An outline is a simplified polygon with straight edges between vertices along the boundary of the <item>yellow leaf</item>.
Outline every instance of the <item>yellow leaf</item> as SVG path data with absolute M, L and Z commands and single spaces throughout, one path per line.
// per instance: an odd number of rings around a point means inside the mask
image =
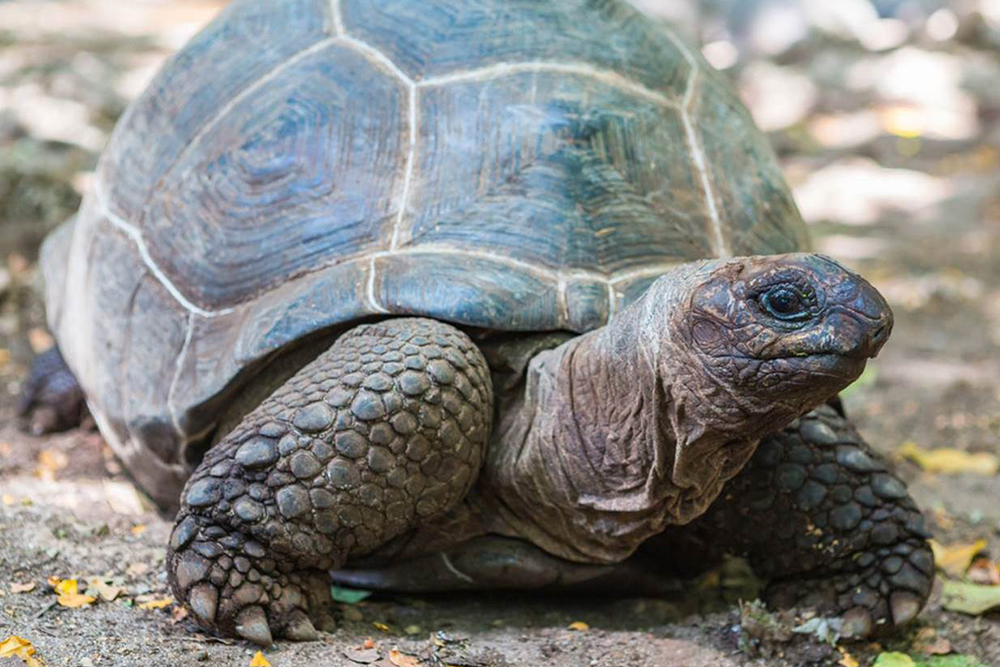
M 0 499 L 5 506 L 9 506 L 14 504 L 17 500 L 11 494 L 5 493 L 0 496 Z
M 389 632 L 390 628 L 387 624 L 379 622 L 374 622 L 373 625 L 375 628 L 383 632 Z
M 952 577 L 959 578 L 963 576 L 971 564 L 974 557 L 986 547 L 986 540 L 981 539 L 971 544 L 964 544 L 960 543 L 948 545 L 943 545 L 935 540 L 929 540 L 934 556 L 937 567 L 944 572 Z
M 66 579 L 64 580 L 56 580 L 54 587 L 57 594 L 64 595 L 72 595 L 78 593 L 78 581 L 75 579 Z
M 855 659 L 848 653 L 841 648 L 842 654 L 842 658 L 837 664 L 843 667 L 859 667 L 859 662 Z
M 61 606 L 69 608 L 78 608 L 92 604 L 97 598 L 79 593 L 78 588 L 78 581 L 75 579 L 67 579 L 65 580 L 58 580 L 54 587 L 57 594 L 58 594 L 57 603 Z
M 568 629 L 576 631 L 585 631 L 589 630 L 590 626 L 586 623 L 581 621 L 576 621 L 569 624 Z
M 20 583 L 12 582 L 10 585 L 11 591 L 14 593 L 24 593 L 33 591 L 36 587 L 36 582 Z
M 60 595 L 57 599 L 57 603 L 61 606 L 69 608 L 80 608 L 92 604 L 97 598 L 88 595 L 77 593 Z
M 261 651 L 257 651 L 250 662 L 248 667 L 271 667 L 271 664 L 264 656 Z
M 17 636 L 10 636 L 0 644 L 0 658 L 11 657 L 19 657 L 30 667 L 45 667 L 44 662 L 39 658 L 35 657 L 35 649 L 29 641 Z
M 49 576 L 46 580 L 48 585 L 54 589 L 58 586 L 61 581 L 59 577 L 53 576 Z
M 138 524 L 131 527 L 131 531 L 133 535 L 140 535 L 146 530 L 146 526 L 143 524 Z
M 164 598 L 151 600 L 138 605 L 142 609 L 161 609 L 173 604 L 174 600 L 171 596 Z
M 929 472 L 952 473 L 969 473 L 983 475 L 995 475 L 1000 469 L 1000 458 L 990 453 L 971 453 L 951 448 L 922 449 L 913 442 L 909 441 L 902 444 L 898 451 L 900 455 L 913 461 L 924 470 Z
M 396 648 L 392 648 L 389 653 L 389 660 L 398 667 L 420 667 L 421 663 L 416 657 L 404 654 Z

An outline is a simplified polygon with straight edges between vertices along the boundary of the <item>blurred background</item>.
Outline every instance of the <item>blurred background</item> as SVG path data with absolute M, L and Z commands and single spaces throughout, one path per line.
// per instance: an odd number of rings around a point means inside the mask
M 817 248 L 860 270 L 885 294 L 897 314 L 897 325 L 887 349 L 845 397 L 847 407 L 873 445 L 896 462 L 925 512 L 946 559 L 963 548 L 952 575 L 1000 591 L 1000 517 L 1000 266 L 1000 0 L 708 0 L 701 2 L 634 0 L 647 13 L 674 24 L 731 80 L 778 152 Z M 117 117 L 152 77 L 158 66 L 226 3 L 213 0 L 0 0 L 0 482 L 6 505 L 44 489 L 34 482 L 80 482 L 121 478 L 121 472 L 93 433 L 34 439 L 19 435 L 12 426 L 13 402 L 33 355 L 51 345 L 39 296 L 37 248 L 45 234 L 74 212 Z M 925 623 L 960 648 L 1000 665 L 1000 631 L 989 611 L 974 620 L 941 610 L 939 594 Z M 56 493 L 74 494 L 70 487 L 51 487 Z

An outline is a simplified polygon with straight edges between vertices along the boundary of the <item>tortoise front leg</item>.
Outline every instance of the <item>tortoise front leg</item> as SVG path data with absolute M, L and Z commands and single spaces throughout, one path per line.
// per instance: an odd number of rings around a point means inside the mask
M 747 557 L 756 573 L 769 580 L 766 597 L 777 606 L 807 606 L 844 616 L 844 636 L 865 636 L 912 621 L 926 601 L 933 583 L 934 565 L 921 515 L 905 487 L 842 415 L 829 405 L 818 408 L 778 434 L 764 440 L 745 469 L 730 481 L 706 514 L 687 526 L 669 530 L 651 541 L 644 551 L 654 551 L 688 563 L 716 557 L 726 552 Z
M 366 554 L 399 534 L 452 508 L 469 491 L 481 466 L 492 415 L 492 392 L 487 364 L 468 336 L 453 327 L 427 319 L 400 319 L 354 328 L 272 394 L 209 451 L 184 488 L 181 509 L 169 544 L 168 573 L 175 595 L 205 627 L 268 646 L 274 636 L 303 641 L 317 636 L 309 616 L 316 617 L 329 599 L 329 570 L 340 567 L 349 557 Z

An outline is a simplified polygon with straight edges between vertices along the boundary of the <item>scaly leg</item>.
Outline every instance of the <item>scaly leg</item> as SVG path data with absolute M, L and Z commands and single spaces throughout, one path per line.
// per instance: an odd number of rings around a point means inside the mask
M 745 469 L 729 482 L 707 513 L 686 526 L 667 531 L 644 545 L 639 556 L 657 555 L 682 563 L 706 562 L 726 552 L 746 556 L 757 573 L 770 581 L 766 596 L 778 606 L 802 605 L 843 616 L 845 636 L 866 636 L 912 621 L 928 598 L 934 578 L 934 565 L 921 515 L 901 481 L 889 471 L 882 458 L 865 443 L 850 423 L 831 406 L 822 406 L 773 437 L 766 438 Z
M 248 415 L 208 453 L 187 484 L 169 546 L 168 571 L 173 591 L 203 626 L 268 646 L 275 635 L 302 641 L 316 637 L 310 617 L 317 618 L 329 596 L 329 570 L 339 567 L 350 557 L 367 553 L 413 526 L 447 511 L 463 498 L 479 473 L 491 425 L 492 391 L 488 368 L 482 354 L 465 334 L 448 325 L 425 319 L 399 319 L 358 327 L 340 337 L 331 348 L 301 370 Z

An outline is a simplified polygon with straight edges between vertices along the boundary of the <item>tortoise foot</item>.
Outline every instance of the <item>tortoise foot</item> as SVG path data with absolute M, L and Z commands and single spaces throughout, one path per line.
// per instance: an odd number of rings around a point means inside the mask
M 19 399 L 17 410 L 18 416 L 22 418 L 25 429 L 34 435 L 66 430 L 79 426 L 87 413 L 87 409 L 83 392 L 75 377 L 66 364 L 58 348 L 54 347 L 36 357 Z
M 194 516 L 187 516 L 178 523 L 171 537 L 168 570 L 172 586 L 181 603 L 187 607 L 202 626 L 224 635 L 240 637 L 262 646 L 269 646 L 273 640 L 311 641 L 319 638 L 316 626 L 327 631 L 334 628 L 330 608 L 330 578 L 320 570 L 296 570 L 282 566 L 273 558 L 268 558 L 265 546 L 236 532 L 231 532 Z
M 764 595 L 769 604 L 776 607 L 794 607 L 811 609 L 822 615 L 839 616 L 843 622 L 841 635 L 846 638 L 865 638 L 886 633 L 913 620 L 924 605 L 933 583 L 933 556 L 923 540 L 910 539 L 886 548 L 863 552 L 853 558 L 856 569 L 825 576 L 794 578 L 771 582 Z

